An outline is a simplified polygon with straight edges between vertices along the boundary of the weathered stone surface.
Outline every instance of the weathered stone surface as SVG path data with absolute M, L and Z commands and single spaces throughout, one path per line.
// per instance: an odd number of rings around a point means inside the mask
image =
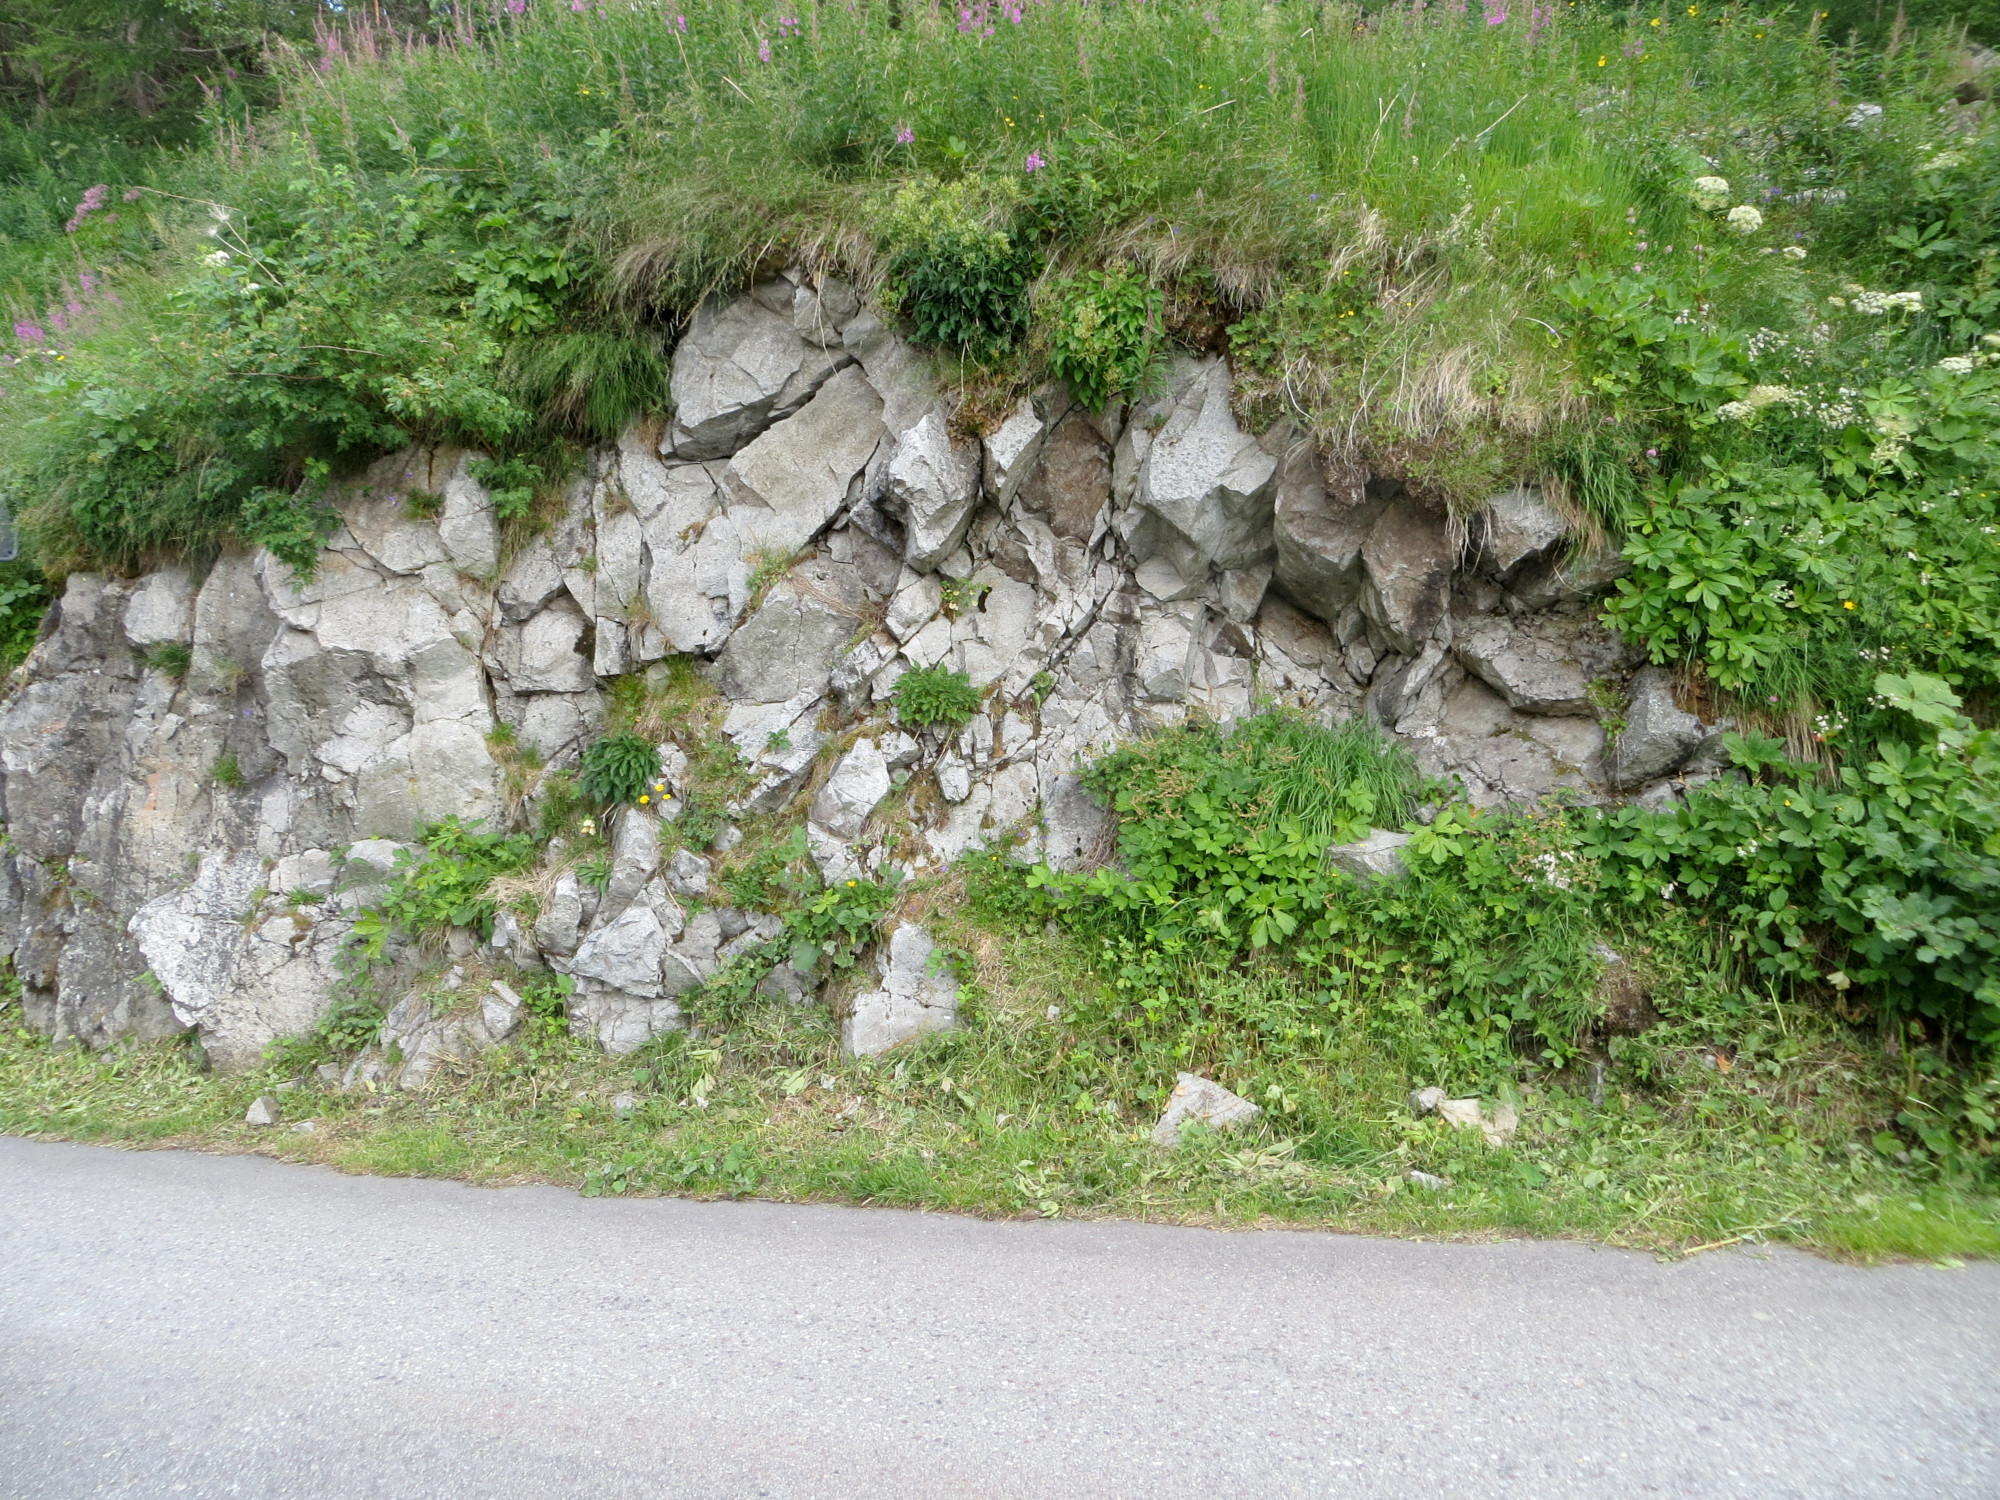
M 460 460 L 445 483 L 436 523 L 439 539 L 452 565 L 463 573 L 482 579 L 492 579 L 498 574 L 501 549 L 499 522 L 491 495 L 471 475 L 468 468 L 473 456 L 468 454 Z
M 1055 537 L 1086 546 L 1094 540 L 1112 493 L 1111 448 L 1089 414 L 1076 410 L 1063 417 L 1050 433 L 1020 489 L 1020 509 L 1045 519 Z
M 187 565 L 175 564 L 146 575 L 133 591 L 124 611 L 123 625 L 126 638 L 137 649 L 167 643 L 186 644 L 193 639 L 193 612 L 199 585 Z
M 1512 708 L 1528 713 L 1558 715 L 1588 715 L 1592 710 L 1589 692 L 1592 682 L 1623 671 L 1630 663 L 1630 650 L 1617 636 L 1585 615 L 1549 615 L 1514 618 L 1488 615 L 1454 636 L 1454 651 L 1464 666 L 1496 690 Z
M 1606 595 L 1617 581 L 1631 571 L 1631 565 L 1616 548 L 1607 547 L 1563 557 L 1561 549 L 1540 561 L 1525 563 L 1506 585 L 1516 604 L 1527 611 L 1540 610 L 1566 603 L 1586 602 Z
M 877 1056 L 904 1041 L 922 1034 L 952 1028 L 956 1023 L 957 980 L 948 973 L 933 974 L 930 969 L 935 945 L 925 929 L 907 922 L 897 928 L 878 957 L 880 987 L 856 997 L 842 1028 L 842 1048 L 849 1056 Z
M 862 738 L 844 755 L 812 804 L 810 821 L 843 841 L 857 838 L 870 814 L 891 789 L 890 771 L 874 739 Z
M 158 980 L 182 1025 L 198 1027 L 211 1060 L 222 1071 L 242 1071 L 257 1065 L 270 1041 L 309 1030 L 322 1012 L 337 976 L 334 959 L 350 925 L 342 919 L 316 919 L 317 907 L 288 911 L 277 901 L 253 908 L 252 898 L 263 882 L 262 862 L 252 853 L 233 856 L 205 855 L 190 886 L 145 903 L 129 921 L 147 967 Z
M 1258 1118 L 1262 1112 L 1260 1108 L 1211 1080 L 1187 1073 L 1179 1073 L 1166 1109 L 1154 1127 L 1152 1138 L 1156 1145 L 1171 1147 L 1179 1145 L 1184 1126 L 1190 1122 L 1198 1122 L 1218 1131 L 1225 1131 Z
M 993 502 L 1003 508 L 1010 504 L 1039 459 L 1051 427 L 1032 399 L 1024 397 L 983 443 L 983 475 L 986 492 Z
M 1503 582 L 1533 564 L 1551 559 L 1572 530 L 1567 519 L 1549 505 L 1540 489 L 1523 486 L 1492 497 L 1478 518 L 1475 528 L 1480 570 Z
M 1265 559 L 1272 549 L 1272 512 L 1277 462 L 1236 424 L 1231 408 L 1228 366 L 1219 360 L 1178 362 L 1172 378 L 1179 395 L 1165 424 L 1152 442 L 1137 475 L 1136 502 L 1173 528 L 1204 560 L 1222 568 L 1239 568 Z
M 608 989 L 638 997 L 659 997 L 662 992 L 662 967 L 669 944 L 669 937 L 650 904 L 635 901 L 607 925 L 592 932 L 579 945 L 568 967 L 573 976 L 597 981 Z
M 281 1107 L 276 1095 L 264 1094 L 255 1099 L 244 1116 L 244 1123 L 257 1127 L 266 1128 L 275 1127 L 283 1117 Z
M 1448 610 L 1455 557 L 1443 516 L 1404 498 L 1386 505 L 1361 548 L 1365 575 L 1360 596 L 1362 610 L 1398 653 L 1414 657 Z
M 838 347 L 842 328 L 860 311 L 860 300 L 852 285 L 839 277 L 818 274 L 798 279 L 792 295 L 791 308 L 794 331 L 806 342 L 820 348 Z
M 1698 719 L 1676 706 L 1671 677 L 1661 668 L 1648 666 L 1634 675 L 1623 727 L 1612 750 L 1610 761 L 1611 780 L 1621 788 L 1634 788 L 1680 767 L 1702 742 L 1706 734 Z
M 1401 879 L 1407 872 L 1402 853 L 1412 836 L 1406 833 L 1377 829 L 1360 841 L 1328 847 L 1325 856 L 1328 864 L 1363 882 Z
M 816 696 L 826 688 L 832 671 L 855 630 L 856 620 L 833 610 L 821 600 L 780 585 L 750 619 L 733 634 L 717 660 L 718 680 L 724 693 L 733 700 L 754 704 L 780 704 L 801 694 Z
M 723 299 L 714 296 L 700 306 L 674 354 L 670 391 L 675 409 L 675 453 L 685 459 L 723 458 L 737 451 L 775 421 L 802 406 L 836 368 L 833 359 L 801 338 L 789 318 L 779 316 L 754 298 Z
M 1363 582 L 1362 548 L 1389 502 L 1379 497 L 1371 498 L 1357 485 L 1329 491 L 1317 455 L 1308 442 L 1297 442 L 1286 451 L 1279 467 L 1274 510 L 1275 580 L 1290 599 L 1331 626 L 1358 600 Z
M 875 453 L 884 436 L 882 400 L 860 371 L 849 367 L 830 379 L 796 415 L 774 426 L 736 454 L 723 474 L 722 486 L 732 505 L 731 524 L 736 528 L 741 556 L 748 559 L 757 554 L 789 558 L 826 527 L 848 498 L 852 484 Z
M 610 878 L 604 892 L 602 912 L 612 915 L 621 912 L 658 873 L 661 863 L 658 818 L 647 810 L 630 806 L 617 814 L 613 834 L 612 863 Z
M 963 542 L 979 495 L 977 454 L 952 443 L 943 414 L 933 409 L 900 438 L 886 471 L 885 507 L 904 523 L 907 538 L 905 562 L 919 572 L 930 572 Z

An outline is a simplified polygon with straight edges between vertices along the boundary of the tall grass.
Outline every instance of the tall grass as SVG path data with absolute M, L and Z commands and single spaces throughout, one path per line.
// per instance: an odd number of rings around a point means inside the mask
M 225 529 L 245 493 L 355 458 L 356 433 L 437 435 L 543 455 L 557 438 L 597 439 L 662 400 L 664 340 L 701 297 L 788 262 L 815 263 L 875 288 L 896 259 L 896 189 L 956 182 L 960 200 L 1035 253 L 1041 300 L 1075 267 L 1124 261 L 1165 287 L 1175 336 L 1213 349 L 1253 309 L 1283 310 L 1269 359 L 1238 361 L 1247 411 L 1256 423 L 1289 413 L 1328 441 L 1463 499 L 1531 466 L 1535 439 L 1588 415 L 1549 296 L 1578 261 L 1618 261 L 1651 237 L 1688 240 L 1684 186 L 1693 173 L 1719 169 L 1749 193 L 1834 177 L 1903 129 L 1929 128 L 1950 48 L 1909 42 L 1892 59 L 1835 49 L 1794 24 L 1764 26 L 1741 12 L 1649 14 L 1417 4 L 1375 13 L 1307 4 L 985 3 L 957 8 L 892 0 L 801 6 L 786 20 L 737 0 L 611 0 L 579 9 L 534 0 L 464 9 L 439 33 L 398 32 L 358 14 L 303 49 L 276 49 L 276 107 L 210 119 L 207 151 L 102 164 L 115 203 L 79 231 L 54 226 L 75 178 L 22 151 L 0 217 L 27 232 L 0 253 L 11 320 L 43 330 L 28 371 L 0 372 L 0 480 L 19 511 L 88 491 L 145 510 L 147 493 L 174 491 L 160 454 L 199 467 L 252 435 L 269 450 L 171 526 L 88 524 L 50 544 L 78 559 L 113 531 L 133 555 Z M 354 329 L 425 328 L 402 349 L 369 347 L 363 375 L 327 357 L 286 375 L 297 391 L 276 426 L 230 407 L 252 372 L 207 338 L 215 213 L 226 209 L 246 248 L 317 234 L 312 263 L 352 262 L 341 333 L 299 342 L 352 345 Z M 467 295 L 466 260 L 546 252 L 562 267 L 542 315 L 515 318 Z M 87 470 L 127 440 L 101 413 L 134 389 L 152 392 L 143 475 L 118 486 Z M 1708 268 L 1718 296 L 1781 301 L 1768 263 L 1717 245 Z M 1004 388 L 1039 379 L 1046 350 L 1035 335 L 967 378 Z M 1840 124 L 1853 88 L 1881 97 L 1893 127 L 1867 139 Z M 1364 315 L 1338 328 L 1308 299 L 1339 289 Z M 42 314 L 75 300 L 90 316 L 55 340 Z M 330 419 L 314 393 L 354 390 L 366 409 Z M 266 284 L 263 318 L 298 312 Z M 439 229 L 438 203 L 480 203 Z M 175 366 L 184 349 L 221 368 Z M 425 350 L 464 349 L 441 369 Z M 60 388 L 40 381 L 59 354 Z

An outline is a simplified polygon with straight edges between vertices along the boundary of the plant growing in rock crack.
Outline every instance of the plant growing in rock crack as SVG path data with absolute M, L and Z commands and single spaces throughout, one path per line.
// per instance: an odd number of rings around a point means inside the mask
M 192 655 L 191 647 L 187 643 L 169 641 L 155 643 L 147 648 L 143 658 L 145 666 L 149 669 L 160 671 L 177 680 L 184 679 L 191 665 Z
M 1092 412 L 1102 411 L 1112 396 L 1145 393 L 1158 377 L 1164 356 L 1164 294 L 1147 284 L 1131 267 L 1123 266 L 1063 279 L 1053 285 L 1054 315 L 1050 326 L 1052 372 L 1066 383 L 1078 403 Z
M 662 773 L 656 745 L 636 734 L 625 732 L 603 736 L 585 750 L 581 762 L 579 781 L 585 796 L 605 808 L 638 804 Z
M 224 752 L 214 763 L 211 769 L 211 779 L 218 785 L 229 790 L 238 790 L 246 783 L 235 752 Z
M 938 726 L 954 730 L 969 721 L 980 706 L 981 695 L 966 673 L 939 664 L 926 668 L 913 668 L 898 679 L 893 696 L 898 720 L 906 725 L 916 727 Z

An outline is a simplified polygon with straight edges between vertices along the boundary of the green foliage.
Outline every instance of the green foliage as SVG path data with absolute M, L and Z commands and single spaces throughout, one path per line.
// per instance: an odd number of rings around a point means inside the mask
M 467 465 L 469 475 L 490 491 L 498 517 L 504 521 L 521 519 L 529 514 L 538 488 L 546 481 L 540 467 L 518 457 L 498 460 L 486 458 L 473 459 Z
M 1873 759 L 1851 761 L 1830 784 L 1806 768 L 1777 762 L 1766 781 L 1711 781 L 1671 812 L 1650 813 L 1628 806 L 1605 815 L 1595 852 L 1611 882 L 1636 904 L 1689 899 L 1728 912 L 1746 957 L 1766 976 L 1810 985 L 1837 971 L 1839 987 L 1867 986 L 1890 1016 L 1921 1018 L 1990 1047 L 2000 1036 L 2000 744 L 1961 713 L 1958 696 L 1938 677 L 1878 675 L 1875 694 L 1902 732 L 1877 739 Z M 1752 760 L 1754 747 L 1737 740 L 1738 760 Z M 1829 960 L 1830 937 L 1848 957 Z
M 144 665 L 151 670 L 158 670 L 177 680 L 185 677 L 191 665 L 192 650 L 190 645 L 176 641 L 157 642 L 147 648 L 143 655 Z
M 1123 264 L 1110 270 L 1061 279 L 1051 289 L 1055 306 L 1050 325 L 1052 374 L 1066 382 L 1075 400 L 1090 411 L 1101 411 L 1113 395 L 1142 395 L 1158 377 L 1164 346 L 1164 296 Z
M 0 671 L 10 670 L 27 656 L 37 640 L 41 624 L 54 597 L 54 591 L 34 564 L 24 561 L 0 563 Z
M 854 879 L 836 882 L 793 911 L 786 919 L 786 935 L 791 945 L 791 962 L 803 971 L 823 961 L 836 971 L 853 967 L 897 897 L 899 879 L 893 875 L 887 880 Z
M 638 734 L 623 732 L 603 736 L 586 748 L 582 757 L 579 782 L 584 795 L 603 808 L 637 805 L 641 797 L 649 796 L 661 770 L 657 746 Z
M 901 723 L 914 727 L 937 725 L 953 730 L 968 722 L 980 705 L 982 695 L 972 684 L 966 672 L 952 669 L 941 663 L 927 668 L 912 668 L 898 679 L 893 694 L 897 718 Z
M 223 752 L 210 767 L 210 778 L 217 785 L 227 790 L 240 790 L 246 783 L 235 752 Z
M 1005 215 L 1016 194 L 975 176 L 945 185 L 921 181 L 902 187 L 889 204 L 884 235 L 895 248 L 889 266 L 891 293 L 900 310 L 911 319 L 916 339 L 981 358 L 1009 348 L 1027 329 L 1029 314 L 1028 287 L 1041 259 L 1032 247 L 989 225 L 987 219 Z
M 503 835 L 483 832 L 452 817 L 421 830 L 422 856 L 413 858 L 407 850 L 398 852 L 396 869 L 377 901 L 356 914 L 349 959 L 363 975 L 388 955 L 391 938 L 418 937 L 450 927 L 469 927 L 483 940 L 490 937 L 497 904 L 488 891 L 495 877 L 527 869 L 539 854 L 534 840 L 526 834 Z

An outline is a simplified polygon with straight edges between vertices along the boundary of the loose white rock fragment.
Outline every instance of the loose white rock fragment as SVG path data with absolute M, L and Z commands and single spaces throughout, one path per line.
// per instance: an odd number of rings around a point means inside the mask
M 1239 1124 L 1256 1119 L 1262 1112 L 1260 1108 L 1211 1080 L 1180 1072 L 1167 1108 L 1151 1134 L 1155 1144 L 1169 1147 L 1178 1146 L 1183 1125 L 1190 1120 L 1199 1121 L 1216 1130 L 1228 1130 Z
M 279 1102 L 274 1095 L 266 1094 L 258 1097 L 249 1108 L 244 1118 L 246 1123 L 258 1127 L 274 1127 L 280 1122 L 281 1110 Z

